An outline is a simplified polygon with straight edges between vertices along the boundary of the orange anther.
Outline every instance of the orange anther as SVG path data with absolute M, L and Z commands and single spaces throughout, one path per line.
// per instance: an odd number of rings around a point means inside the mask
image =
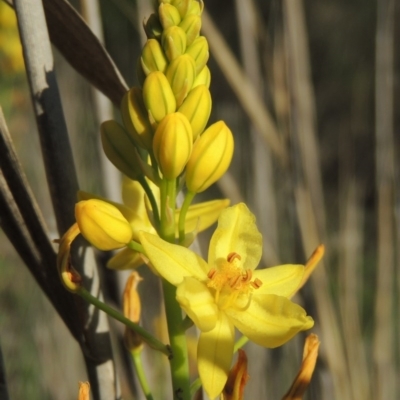
M 227 261 L 230 263 L 232 263 L 234 259 L 236 259 L 241 260 L 241 256 L 237 253 L 236 252 L 233 252 L 229 253 L 227 257 Z
M 213 278 L 216 274 L 217 272 L 215 268 L 211 268 L 213 269 L 210 269 L 207 275 L 209 279 L 213 279 Z

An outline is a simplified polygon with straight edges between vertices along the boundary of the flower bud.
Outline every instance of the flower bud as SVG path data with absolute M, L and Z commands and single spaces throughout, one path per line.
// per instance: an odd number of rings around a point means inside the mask
M 190 46 L 193 42 L 199 35 L 201 27 L 201 17 L 197 15 L 188 15 L 183 19 L 179 25 L 185 32 L 187 37 L 187 46 Z
M 140 281 L 143 280 L 137 272 L 133 271 L 129 277 L 126 283 L 125 289 L 123 295 L 123 308 L 124 316 L 133 322 L 138 323 L 140 319 L 141 311 L 141 302 L 137 287 Z M 124 343 L 126 347 L 129 351 L 136 350 L 142 347 L 142 339 L 136 332 L 132 330 L 125 326 L 124 339 Z
M 232 158 L 234 146 L 233 136 L 230 130 L 222 120 L 210 126 L 200 137 L 195 144 L 193 150 L 192 154 L 186 166 L 186 184 L 189 191 L 195 193 L 202 192 L 215 182 L 225 173 L 229 166 Z
M 176 100 L 177 107 L 181 104 L 191 89 L 195 78 L 195 63 L 191 56 L 187 55 L 181 55 L 171 62 L 166 71 L 166 76 L 170 84 Z
M 161 121 L 166 115 L 176 111 L 176 101 L 170 85 L 165 75 L 161 72 L 151 72 L 146 79 L 143 88 L 143 98 L 145 106 L 148 111 L 157 123 Z
M 124 125 L 131 137 L 137 145 L 148 150 L 151 149 L 152 145 L 153 131 L 148 118 L 148 114 L 143 99 L 143 91 L 137 87 L 133 87 L 123 97 L 121 104 L 121 114 Z
M 208 89 L 210 86 L 211 78 L 211 74 L 209 69 L 206 65 L 197 75 L 192 87 L 193 88 L 194 88 L 200 85 L 205 85 Z
M 172 0 L 171 3 L 172 4 L 177 8 L 182 19 L 183 18 L 186 16 L 186 15 L 192 2 L 192 0 Z
M 167 59 L 161 46 L 157 39 L 148 39 L 142 51 L 141 62 L 142 68 L 147 76 L 150 72 L 159 71 L 164 72 L 167 66 Z
M 157 128 L 153 142 L 153 151 L 158 163 L 163 176 L 168 179 L 173 179 L 179 176 L 185 167 L 190 156 L 193 146 L 193 138 L 191 125 L 186 117 L 182 114 L 177 112 L 166 116 L 161 122 Z
M 113 164 L 113 165 L 123 173 L 132 179 L 137 179 L 142 173 L 137 157 L 136 148 L 132 142 L 124 128 L 114 120 L 111 120 L 101 123 L 101 138 L 103 149 L 107 157 Z
M 187 12 L 187 15 L 192 15 L 192 14 L 196 15 L 201 16 L 202 13 L 204 8 L 204 4 L 203 0 L 194 0 L 196 1 L 192 1 Z
M 208 89 L 205 85 L 200 85 L 190 91 L 188 95 L 179 108 L 178 111 L 185 115 L 188 119 L 192 127 L 193 135 L 193 140 L 195 141 L 199 135 L 203 132 L 210 116 L 212 103 L 211 95 Z
M 95 199 L 80 201 L 75 206 L 75 217 L 81 233 L 92 245 L 101 250 L 112 250 L 124 247 L 129 243 L 132 237 L 132 229 L 129 223 L 122 214 L 115 206 L 103 201 Z
M 209 53 L 208 42 L 204 36 L 201 36 L 195 39 L 191 45 L 186 48 L 186 53 L 192 56 L 195 61 L 196 65 L 196 75 L 203 69 L 207 62 L 209 57 Z
M 165 3 L 161 3 L 158 10 L 159 14 L 159 18 L 162 26 L 164 30 L 177 25 L 181 22 L 181 17 L 176 7 L 175 7 L 171 4 Z
M 151 38 L 160 39 L 163 29 L 160 22 L 158 16 L 154 13 L 150 15 L 150 16 L 144 24 L 144 28 L 147 38 L 149 39 Z
M 177 26 L 172 26 L 164 31 L 161 38 L 161 42 L 166 55 L 171 62 L 180 55 L 185 53 L 187 40 L 186 35 L 183 29 Z

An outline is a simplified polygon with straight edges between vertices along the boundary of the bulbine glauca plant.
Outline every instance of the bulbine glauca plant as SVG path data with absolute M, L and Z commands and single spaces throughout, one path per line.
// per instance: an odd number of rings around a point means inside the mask
M 249 379 L 246 353 L 242 348 L 248 340 L 265 348 L 273 348 L 283 345 L 300 332 L 312 329 L 314 322 L 304 309 L 290 300 L 303 286 L 323 255 L 324 248 L 320 245 L 305 265 L 289 264 L 259 269 L 262 252 L 262 238 L 253 215 L 245 203 L 231 205 L 228 198 L 195 203 L 194 198 L 219 180 L 229 167 L 234 153 L 234 136 L 225 121 L 209 122 L 212 109 L 211 74 L 207 64 L 209 56 L 209 43 L 201 33 L 204 4 L 202 0 L 159 0 L 156 11 L 143 23 L 147 38 L 137 65 L 138 86 L 130 89 L 122 98 L 118 120 L 104 121 L 101 125 L 101 141 L 105 155 L 122 174 L 122 205 L 91 193 L 79 191 L 75 211 L 75 221 L 56 242 L 59 246 L 56 263 L 60 280 L 65 289 L 125 325 L 122 342 L 131 354 L 138 380 L 146 398 L 153 399 L 152 385 L 157 384 L 148 380 L 142 360 L 142 351 L 145 346 L 163 354 L 168 359 L 174 400 L 201 398 L 203 392 L 210 399 L 239 400 L 245 397 L 245 385 Z M 100 251 L 114 251 L 106 266 L 114 271 L 131 270 L 123 295 L 123 312 L 118 311 L 88 290 L 83 271 L 75 264 L 74 241 L 80 235 Z M 138 286 L 143 279 L 137 271 L 138 267 L 149 269 L 161 283 L 168 336 L 166 343 L 153 332 L 141 327 L 142 304 L 147 300 L 139 295 Z M 301 398 L 313 373 L 319 345 L 318 338 L 312 334 L 307 338 L 300 370 L 286 396 L 286 400 Z M 217 223 L 209 244 L 207 258 L 190 249 L 199 233 Z M 196 327 L 196 355 L 189 351 L 187 329 Z M 96 386 L 91 382 L 80 383 L 79 399 L 89 399 L 91 387 Z M 23 24 L 23 2 L 16 0 L 15 5 Z M 196 378 L 190 373 L 189 360 L 196 366 Z M 79 339 L 81 331 L 71 329 Z
M 244 203 L 229 206 L 229 200 L 217 200 L 192 204 L 196 194 L 204 191 L 221 177 L 229 167 L 234 149 L 234 139 L 231 131 L 223 120 L 208 125 L 213 100 L 209 88 L 211 76 L 207 64 L 209 52 L 207 39 L 200 34 L 203 2 L 194 0 L 160 1 L 156 11 L 144 24 L 148 39 L 143 48 L 137 69 L 141 86 L 130 88 L 121 102 L 121 124 L 114 120 L 104 121 L 101 127 L 102 144 L 106 156 L 125 176 L 122 189 L 124 204 L 116 204 L 92 194 L 81 192 L 75 208 L 76 223 L 61 237 L 58 258 L 60 276 L 66 288 L 108 312 L 110 308 L 88 294 L 70 260 L 70 246 L 76 236 L 81 233 L 92 245 L 101 250 L 118 250 L 107 265 L 114 270 L 133 269 L 144 263 L 158 276 L 162 283 L 170 344 L 165 345 L 139 325 L 141 301 L 135 289 L 140 279 L 136 271 L 129 278 L 124 296 L 124 315 L 117 318 L 126 324 L 125 345 L 134 355 L 136 364 L 140 366 L 140 353 L 144 343 L 165 354 L 169 358 L 174 399 L 190 399 L 201 385 L 209 398 L 242 399 L 244 386 L 248 378 L 246 370 L 246 356 L 241 349 L 236 367 L 231 365 L 235 353 L 248 339 L 266 348 L 281 346 L 299 332 L 312 328 L 314 322 L 304 309 L 290 300 L 303 284 L 322 255 L 321 247 L 307 265 L 283 265 L 257 270 L 262 254 L 262 239 L 253 215 Z M 199 379 L 191 383 L 185 330 L 194 324 L 199 331 L 196 358 Z M 200 232 L 217 221 L 218 225 L 211 239 L 206 260 L 188 248 Z M 140 380 L 147 398 L 153 398 L 144 374 L 140 374 Z M 235 329 L 243 336 L 235 347 Z M 184 192 L 183 202 L 177 207 L 177 195 Z

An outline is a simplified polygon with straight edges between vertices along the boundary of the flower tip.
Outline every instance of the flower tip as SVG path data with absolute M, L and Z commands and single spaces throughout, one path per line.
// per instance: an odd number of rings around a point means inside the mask
M 298 373 L 291 386 L 289 390 L 286 394 L 281 400 L 297 400 L 302 398 L 311 380 L 315 367 L 318 355 L 318 351 L 320 343 L 318 336 L 314 334 L 311 334 L 307 336 L 304 346 L 303 355 L 303 360 Z
M 250 377 L 247 372 L 247 366 L 248 362 L 247 357 L 243 349 L 238 349 L 238 358 L 236 363 L 231 370 L 229 374 L 228 379 L 225 385 L 223 392 L 223 396 L 224 400 L 243 400 L 243 395 L 244 389 Z
M 79 387 L 78 400 L 90 400 L 90 386 L 89 382 L 79 382 Z

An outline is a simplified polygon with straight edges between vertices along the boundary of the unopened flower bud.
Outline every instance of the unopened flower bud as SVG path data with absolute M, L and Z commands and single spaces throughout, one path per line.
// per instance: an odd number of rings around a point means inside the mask
M 193 150 L 192 154 L 186 166 L 186 184 L 189 191 L 195 193 L 202 192 L 215 182 L 225 173 L 229 166 L 232 158 L 234 146 L 233 134 L 222 120 L 210 126 L 200 137 L 195 144 Z
M 181 55 L 171 62 L 166 71 L 166 76 L 170 84 L 176 100 L 177 107 L 179 107 L 191 89 L 195 78 L 195 63 L 192 57 L 188 55 Z
M 208 89 L 205 85 L 200 85 L 191 90 L 188 95 L 179 108 L 178 111 L 185 115 L 188 119 L 192 127 L 193 135 L 193 140 L 195 141 L 199 135 L 203 132 L 210 116 L 212 103 L 211 95 Z
M 191 125 L 186 117 L 182 114 L 177 112 L 166 116 L 161 122 L 157 128 L 153 142 L 153 151 L 164 177 L 168 179 L 173 179 L 179 176 L 185 167 L 190 156 L 193 146 L 193 138 Z
M 201 16 L 202 13 L 204 8 L 204 4 L 203 0 L 194 0 L 196 1 L 192 1 L 187 12 L 187 15 L 192 15 L 192 14 L 196 15 Z
M 172 26 L 164 31 L 161 38 L 161 42 L 166 55 L 170 61 L 172 61 L 179 56 L 185 53 L 187 40 L 185 31 L 181 28 L 177 26 Z
M 146 79 L 143 88 L 143 98 L 145 106 L 148 111 L 157 123 L 161 121 L 166 115 L 176 111 L 176 100 L 170 85 L 165 75 L 161 72 L 151 72 Z
M 184 18 L 186 15 L 193 0 L 172 0 L 171 4 L 173 4 L 178 10 L 180 14 L 181 18 Z
M 187 46 L 190 46 L 199 35 L 201 27 L 201 17 L 197 15 L 192 15 L 187 16 L 183 19 L 179 25 L 185 32 L 187 37 Z
M 203 69 L 207 62 L 209 57 L 209 53 L 208 42 L 204 36 L 199 36 L 201 37 L 196 38 L 191 45 L 186 48 L 186 53 L 192 56 L 195 61 L 196 65 L 196 75 Z
M 101 123 L 101 138 L 103 149 L 107 157 L 113 164 L 116 168 L 129 177 L 134 180 L 138 178 L 142 173 L 138 160 L 135 146 L 132 142 L 124 128 L 114 120 L 111 120 Z
M 181 22 L 181 17 L 176 7 L 175 7 L 171 4 L 165 3 L 161 3 L 158 10 L 160 22 L 164 30 L 177 25 Z
M 153 13 L 150 16 L 144 24 L 144 29 L 146 33 L 146 35 L 148 39 L 153 38 L 157 39 L 161 38 L 161 36 L 163 29 L 161 25 L 160 21 L 157 15 Z
M 211 74 L 209 68 L 205 65 L 202 70 L 198 73 L 194 82 L 192 88 L 194 88 L 200 85 L 205 85 L 208 89 L 210 86 L 211 78 Z
M 153 131 L 149 121 L 148 114 L 143 99 L 143 91 L 137 87 L 133 87 L 123 97 L 121 104 L 121 114 L 124 125 L 130 135 L 136 144 L 141 147 L 147 149 L 151 149 L 152 145 Z
M 138 323 L 140 319 L 141 311 L 141 302 L 139 294 L 137 290 L 137 286 L 142 279 L 139 274 L 134 270 L 129 277 L 127 281 L 123 295 L 123 308 L 124 316 L 133 322 Z M 124 343 L 126 347 L 129 351 L 136 350 L 142 346 L 142 338 L 134 331 L 126 327 L 124 335 Z
M 104 201 L 95 199 L 80 201 L 75 206 L 75 217 L 81 233 L 92 245 L 101 250 L 112 250 L 124 247 L 129 243 L 132 238 L 132 229 L 129 223 L 119 210 L 114 206 Z
M 165 72 L 167 65 L 167 59 L 161 46 L 158 40 L 154 39 L 148 39 L 142 51 L 141 62 L 142 68 L 147 76 L 150 72 L 158 71 Z

